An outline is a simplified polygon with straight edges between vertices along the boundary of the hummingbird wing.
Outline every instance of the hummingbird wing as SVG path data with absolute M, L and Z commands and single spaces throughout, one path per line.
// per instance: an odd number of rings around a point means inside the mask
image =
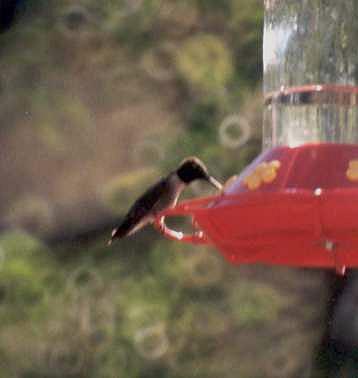
M 119 227 L 113 230 L 111 239 L 109 244 L 116 238 L 121 238 L 130 235 L 146 225 L 148 223 L 152 221 L 158 211 L 162 210 L 166 206 L 160 206 L 160 204 L 170 188 L 168 188 L 168 181 L 164 178 L 152 186 L 141 196 L 136 200 L 127 213 Z

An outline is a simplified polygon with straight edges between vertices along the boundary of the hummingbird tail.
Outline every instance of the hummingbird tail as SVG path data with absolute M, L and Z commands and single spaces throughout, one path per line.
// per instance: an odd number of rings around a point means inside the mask
M 110 246 L 115 239 L 120 239 L 128 235 L 129 235 L 130 229 L 126 223 L 124 223 L 118 227 L 114 229 L 113 229 L 110 240 L 109 240 L 107 244 Z

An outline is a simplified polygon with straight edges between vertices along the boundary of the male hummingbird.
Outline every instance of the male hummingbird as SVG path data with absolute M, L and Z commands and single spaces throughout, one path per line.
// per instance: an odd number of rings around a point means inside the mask
M 173 171 L 153 185 L 147 189 L 145 193 L 136 200 L 125 216 L 121 224 L 112 231 L 112 236 L 108 243 L 110 245 L 114 239 L 119 239 L 134 233 L 146 225 L 154 222 L 157 215 L 164 210 L 175 206 L 181 193 L 187 185 L 196 180 L 205 180 L 216 188 L 221 190 L 222 186 L 214 177 L 210 176 L 207 169 L 202 161 L 196 157 L 190 157 L 183 160 L 177 169 Z

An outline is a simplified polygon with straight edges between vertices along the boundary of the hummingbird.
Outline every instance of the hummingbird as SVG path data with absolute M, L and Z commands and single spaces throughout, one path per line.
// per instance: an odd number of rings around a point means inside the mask
M 182 161 L 177 169 L 171 172 L 147 189 L 134 203 L 131 207 L 120 225 L 112 231 L 112 236 L 108 243 L 109 246 L 114 239 L 119 239 L 133 234 L 145 226 L 154 222 L 158 214 L 164 210 L 175 206 L 181 193 L 187 185 L 197 180 L 203 180 L 209 183 L 217 189 L 222 190 L 222 184 L 209 174 L 207 169 L 203 162 L 198 157 L 188 157 Z

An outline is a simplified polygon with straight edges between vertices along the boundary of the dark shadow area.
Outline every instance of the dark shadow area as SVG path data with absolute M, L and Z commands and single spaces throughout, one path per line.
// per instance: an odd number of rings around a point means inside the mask
M 5 31 L 11 27 L 16 20 L 17 17 L 22 8 L 24 7 L 26 0 L 1 0 L 0 3 L 0 33 Z

